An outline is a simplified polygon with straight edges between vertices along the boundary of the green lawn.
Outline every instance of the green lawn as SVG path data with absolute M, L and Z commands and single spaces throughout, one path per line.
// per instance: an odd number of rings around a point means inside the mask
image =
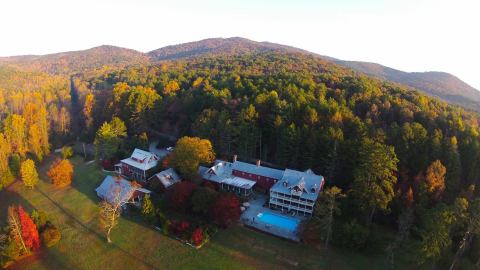
M 329 250 L 321 250 L 300 244 L 292 243 L 238 226 L 218 232 L 209 243 L 199 250 L 195 250 L 177 241 L 164 236 L 141 222 L 132 218 L 122 218 L 119 224 L 112 233 L 113 244 L 108 244 L 98 227 L 98 199 L 94 190 L 103 179 L 104 173 L 94 164 L 85 164 L 79 157 L 72 158 L 75 168 L 75 176 L 71 187 L 60 189 L 55 188 L 46 180 L 45 171 L 52 159 L 48 160 L 39 168 L 42 179 L 38 186 L 38 190 L 27 190 L 19 181 L 0 193 L 0 225 L 4 225 L 8 204 L 21 204 L 29 211 L 35 208 L 47 212 L 53 221 L 62 230 L 62 239 L 57 246 L 43 251 L 13 265 L 11 269 L 183 269 L 352 269 L 385 269 L 384 256 L 374 256 L 333 249 Z

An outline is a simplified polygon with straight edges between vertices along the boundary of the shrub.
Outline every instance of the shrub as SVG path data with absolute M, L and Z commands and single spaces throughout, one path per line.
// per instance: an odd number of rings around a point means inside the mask
M 346 223 L 340 228 L 341 232 L 337 234 L 339 238 L 338 244 L 344 247 L 352 249 L 357 249 L 357 250 L 361 249 L 365 247 L 369 236 L 369 230 L 367 227 L 360 224 L 355 220 Z
M 111 160 L 107 159 L 104 159 L 102 162 L 102 168 L 108 171 L 113 171 L 114 169 L 114 164 Z
M 68 185 L 71 183 L 73 176 L 73 166 L 69 160 L 65 159 L 61 160 L 58 160 L 54 162 L 47 173 L 48 177 L 51 179 L 53 184 L 58 187 L 63 187 Z
M 146 221 L 151 223 L 154 222 L 155 218 L 155 208 L 150 198 L 150 196 L 146 195 L 143 200 L 142 211 L 142 215 Z
M 184 234 L 189 229 L 190 225 L 187 221 L 180 221 L 182 222 L 178 222 L 176 227 L 175 228 L 176 234 L 179 235 L 179 236 Z
M 31 216 L 32 219 L 40 232 L 44 229 L 48 222 L 48 218 L 47 214 L 43 211 L 41 211 L 33 210 Z
M 51 247 L 55 245 L 59 242 L 61 238 L 61 234 L 57 227 L 50 223 L 49 222 L 47 226 L 41 234 L 42 241 L 46 247 Z
M 4 261 L 5 263 L 9 261 L 13 261 L 17 260 L 20 256 L 21 254 L 21 250 L 19 245 L 15 241 L 11 239 L 7 239 L 7 241 L 1 253 L 0 254 L 0 260 L 2 256 L 3 257 L 7 258 Z
M 204 237 L 203 230 L 200 226 L 193 231 L 191 239 L 192 243 L 196 246 L 198 246 L 202 244 Z
M 67 159 L 71 157 L 73 154 L 73 148 L 69 146 L 65 146 L 61 148 L 61 152 L 60 150 L 63 159 Z

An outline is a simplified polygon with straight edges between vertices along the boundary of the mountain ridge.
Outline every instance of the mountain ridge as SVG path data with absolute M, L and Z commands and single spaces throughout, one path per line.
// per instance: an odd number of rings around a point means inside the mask
M 432 71 L 422 72 L 406 72 L 375 63 L 356 61 L 348 61 L 318 54 L 294 47 L 265 41 L 259 42 L 240 37 L 231 37 L 229 38 L 211 38 L 162 47 L 145 53 L 131 49 L 110 45 L 102 45 L 87 49 L 43 55 L 25 55 L 5 57 L 0 57 L 0 64 L 4 63 L 18 68 L 30 70 L 38 70 L 53 74 L 70 74 L 87 70 L 100 68 L 104 66 L 113 66 L 121 68 L 132 65 L 154 63 L 163 61 L 220 55 L 273 52 L 292 53 L 299 53 L 321 58 L 333 63 L 376 78 L 401 84 L 420 91 L 428 95 L 436 97 L 448 102 L 460 105 L 466 108 L 480 111 L 480 91 L 469 85 L 453 75 L 445 72 Z

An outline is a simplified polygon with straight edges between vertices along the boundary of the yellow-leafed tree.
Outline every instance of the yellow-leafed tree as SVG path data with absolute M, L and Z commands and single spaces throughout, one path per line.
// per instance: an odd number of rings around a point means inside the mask
M 215 158 L 215 156 L 211 142 L 209 140 L 196 137 L 188 137 L 186 136 L 179 139 L 174 150 L 170 161 L 173 167 L 177 170 L 185 177 L 190 177 L 194 176 L 198 172 L 198 168 L 201 163 L 206 164 L 213 162 Z
M 22 180 L 25 186 L 33 189 L 34 186 L 38 183 L 39 179 L 37 171 L 35 165 L 34 161 L 30 159 L 27 159 L 21 163 L 21 166 L 20 171 Z

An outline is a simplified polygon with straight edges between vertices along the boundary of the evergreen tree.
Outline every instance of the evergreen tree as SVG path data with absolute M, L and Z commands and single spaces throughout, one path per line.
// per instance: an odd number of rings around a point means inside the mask
M 358 165 L 354 172 L 355 177 L 352 188 L 352 192 L 362 210 L 369 211 L 369 216 L 368 221 L 371 222 L 376 210 L 387 211 L 390 202 L 394 196 L 394 186 L 397 180 L 395 173 L 398 160 L 392 147 L 378 143 L 370 139 L 364 139 L 360 148 Z

